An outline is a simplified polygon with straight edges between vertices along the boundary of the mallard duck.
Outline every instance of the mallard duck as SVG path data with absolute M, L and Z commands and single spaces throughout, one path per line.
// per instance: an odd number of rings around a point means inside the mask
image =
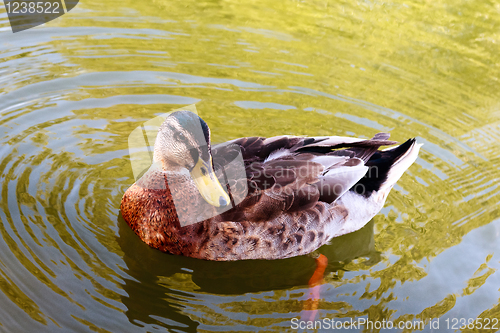
M 160 127 L 154 146 L 153 167 L 126 191 L 121 201 L 121 213 L 128 224 L 143 241 L 152 247 L 168 253 L 209 260 L 222 261 L 253 259 L 281 259 L 311 253 L 334 238 L 360 229 L 380 211 L 392 187 L 416 159 L 421 145 L 413 138 L 400 145 L 379 151 L 379 147 L 396 144 L 387 133 L 378 133 L 371 139 L 332 136 L 312 137 L 288 136 L 242 138 L 211 147 L 209 126 L 197 115 L 189 111 L 178 111 L 169 115 Z M 227 176 L 231 170 L 222 171 L 227 166 L 243 169 L 243 176 Z M 235 156 L 241 156 L 241 166 L 231 162 Z

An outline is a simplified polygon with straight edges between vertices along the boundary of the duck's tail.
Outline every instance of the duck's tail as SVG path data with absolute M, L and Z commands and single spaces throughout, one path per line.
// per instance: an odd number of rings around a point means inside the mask
M 366 174 L 352 189 L 354 191 L 366 197 L 371 196 L 373 192 L 377 192 L 386 196 L 405 171 L 410 167 L 417 158 L 419 150 L 422 145 L 417 143 L 415 137 L 398 146 L 375 152 L 365 164 L 370 167 Z

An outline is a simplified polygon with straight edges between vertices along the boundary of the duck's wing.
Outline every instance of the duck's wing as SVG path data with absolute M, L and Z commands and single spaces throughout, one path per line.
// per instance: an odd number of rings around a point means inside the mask
M 301 211 L 313 207 L 319 201 L 330 203 L 334 201 L 351 188 L 366 174 L 368 169 L 367 162 L 380 146 L 394 144 L 395 142 L 387 140 L 388 134 L 380 133 L 370 140 L 345 137 L 304 137 L 282 136 L 269 138 L 255 137 L 238 139 L 222 146 L 213 147 L 214 163 L 216 168 L 227 162 L 237 154 L 241 154 L 245 166 L 246 180 L 241 179 L 235 180 L 236 183 L 246 181 L 248 192 L 245 199 L 234 208 L 223 214 L 225 219 L 233 221 L 267 221 L 287 212 Z M 238 193 L 229 193 L 234 195 Z

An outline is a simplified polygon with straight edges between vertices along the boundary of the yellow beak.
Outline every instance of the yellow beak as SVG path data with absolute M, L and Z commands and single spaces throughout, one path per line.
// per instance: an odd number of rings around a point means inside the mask
M 209 163 L 205 162 L 200 158 L 190 173 L 193 180 L 203 198 L 210 204 L 216 207 L 224 207 L 230 203 L 230 199 L 228 194 L 224 190 L 222 186 L 216 176 L 212 166 L 212 162 L 211 157 Z

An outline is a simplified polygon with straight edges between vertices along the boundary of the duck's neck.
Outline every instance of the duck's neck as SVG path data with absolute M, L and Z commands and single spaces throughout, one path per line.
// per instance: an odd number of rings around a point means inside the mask
M 136 184 L 146 190 L 156 190 L 165 191 L 164 195 L 169 198 L 168 205 L 174 210 L 180 227 L 196 223 L 216 215 L 215 207 L 207 203 L 200 194 L 188 170 L 184 168 L 180 168 L 172 170 L 161 171 L 157 168 L 151 168 Z

